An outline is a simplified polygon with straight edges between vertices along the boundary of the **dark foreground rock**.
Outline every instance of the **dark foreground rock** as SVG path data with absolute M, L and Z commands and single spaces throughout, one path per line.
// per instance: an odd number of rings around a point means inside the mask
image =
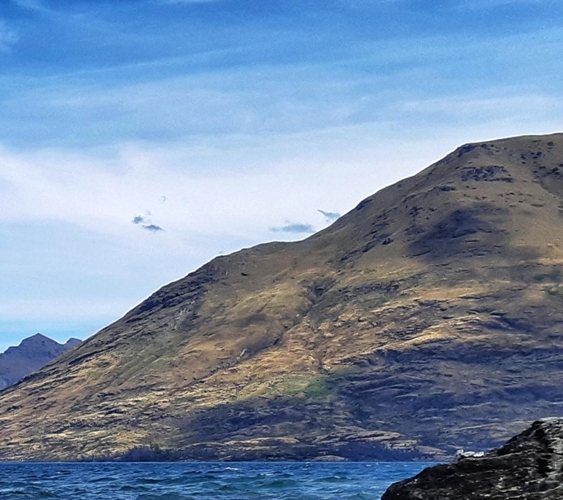
M 383 496 L 381 500 L 513 500 L 563 500 L 563 417 L 536 421 L 530 428 L 508 441 L 505 445 L 488 453 L 482 458 L 462 458 L 454 463 L 429 467 L 413 478 L 393 484 Z

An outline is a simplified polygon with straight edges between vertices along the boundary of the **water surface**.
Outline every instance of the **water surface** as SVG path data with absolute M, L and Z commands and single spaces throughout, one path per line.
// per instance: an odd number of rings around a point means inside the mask
M 323 500 L 327 499 L 344 500 L 379 500 L 386 488 L 392 483 L 415 474 L 430 464 L 403 462 L 338 463 L 282 463 L 278 462 L 258 463 L 175 463 L 0 463 L 0 500 L 37 500 L 42 499 L 65 500 L 227 500 Z

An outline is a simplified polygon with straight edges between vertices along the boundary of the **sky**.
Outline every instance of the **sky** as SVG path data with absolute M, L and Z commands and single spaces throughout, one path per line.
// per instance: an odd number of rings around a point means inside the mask
M 463 143 L 523 134 L 556 132 L 563 130 L 563 1 L 541 0 L 0 0 L 0 352 L 38 331 L 62 342 L 69 337 L 85 338 L 115 320 L 160 287 L 187 274 L 214 257 L 267 241 L 301 239 L 323 228 L 377 190 L 426 167 Z

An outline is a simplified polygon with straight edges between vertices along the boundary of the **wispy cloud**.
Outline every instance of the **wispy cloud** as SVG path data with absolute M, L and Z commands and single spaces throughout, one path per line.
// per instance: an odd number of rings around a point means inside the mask
M 139 226 L 147 231 L 155 233 L 156 232 L 164 231 L 164 229 L 160 226 L 152 223 L 151 219 L 149 217 L 151 214 L 151 212 L 146 210 L 147 216 L 138 215 L 133 218 L 132 223 Z M 163 203 L 162 198 L 161 196 L 161 203 Z
M 11 51 L 13 46 L 17 43 L 18 37 L 16 31 L 12 29 L 4 22 L 0 20 L 0 51 L 5 53 Z
M 44 5 L 38 0 L 8 0 L 8 2 L 10 2 L 20 7 L 26 8 L 29 9 L 38 9 L 40 10 L 44 8 Z
M 64 79 L 46 80 L 33 86 L 28 80 L 1 89 L 0 137 L 19 146 L 53 144 L 83 147 L 142 140 L 158 142 L 183 140 L 187 137 L 224 137 L 230 134 L 270 136 L 274 134 L 299 134 L 339 127 L 354 127 L 364 124 L 394 125 L 406 131 L 408 127 L 417 128 L 426 119 L 419 112 L 408 113 L 409 103 L 448 98 L 453 101 L 470 99 L 478 87 L 480 95 L 507 99 L 536 94 L 538 98 L 546 98 L 546 91 L 555 86 L 556 76 L 562 73 L 559 52 L 563 29 L 544 29 L 540 39 L 534 30 L 526 34 L 467 38 L 462 35 L 425 35 L 421 44 L 405 39 L 351 44 L 340 58 L 332 58 L 329 65 L 298 60 L 274 65 L 267 64 L 268 53 L 259 44 L 208 49 L 185 57 L 165 57 L 113 66 L 88 68 Z M 528 110 L 487 108 L 482 111 L 515 122 Z M 489 62 L 502 67 L 504 71 L 492 74 L 486 69 Z M 478 124 L 480 108 L 476 107 L 472 116 L 464 116 Z M 549 74 L 541 70 L 545 65 L 553 69 Z M 110 74 L 101 76 L 95 72 L 108 70 Z M 398 117 L 396 110 L 402 106 L 403 113 Z
M 513 89 L 507 87 L 503 93 L 500 88 L 492 96 L 480 95 L 468 95 L 461 97 L 444 96 L 444 97 L 405 102 L 397 106 L 396 111 L 398 115 L 402 114 L 415 118 L 421 116 L 438 117 L 442 120 L 465 120 L 468 124 L 478 119 L 488 122 L 492 120 L 509 120 L 515 123 L 521 122 L 550 124 L 554 115 L 563 113 L 563 97 L 555 96 L 536 95 L 532 92 L 525 95 L 512 95 Z
M 48 7 L 44 1 L 40 0 L 7 0 L 12 2 L 19 7 L 27 10 L 42 14 L 53 14 L 55 11 Z
M 315 233 L 315 228 L 311 224 L 301 223 L 288 223 L 282 226 L 270 227 L 269 230 L 275 233 L 291 233 L 300 234 Z
M 353 138 L 358 141 L 360 130 L 354 129 L 348 133 L 338 130 L 325 134 L 266 139 L 236 136 L 212 144 L 205 138 L 165 144 L 125 144 L 112 151 L 105 150 L 76 153 L 64 150 L 43 150 L 18 153 L 0 149 L 0 194 L 4 201 L 0 222 L 59 221 L 102 234 L 135 239 L 134 230 L 144 224 L 154 224 L 166 229 L 166 238 L 190 238 L 194 235 L 251 237 L 257 242 L 268 237 L 267 228 L 277 226 L 276 220 L 315 222 L 306 219 L 319 207 L 329 203 L 350 210 L 358 201 L 386 183 L 406 173 L 399 167 L 392 176 L 373 168 L 373 161 L 383 161 L 396 146 L 383 147 L 365 141 L 365 147 L 344 148 L 344 144 Z M 424 167 L 424 158 L 433 159 L 433 154 L 418 147 L 404 164 L 411 166 L 407 173 L 413 173 L 417 166 Z M 375 131 L 367 130 L 360 136 L 371 137 Z M 288 149 L 292 151 L 293 158 L 286 157 Z M 349 175 L 339 175 L 344 167 Z M 397 156 L 397 162 L 402 162 L 405 156 Z M 320 174 L 326 180 L 317 182 Z M 165 203 L 160 193 L 166 193 Z
M 151 232 L 157 232 L 164 231 L 162 227 L 154 224 L 149 224 L 147 225 L 142 225 L 143 229 L 144 229 Z
M 329 212 L 318 209 L 317 211 L 322 214 L 327 222 L 332 222 L 336 220 L 341 217 L 341 214 L 337 212 Z

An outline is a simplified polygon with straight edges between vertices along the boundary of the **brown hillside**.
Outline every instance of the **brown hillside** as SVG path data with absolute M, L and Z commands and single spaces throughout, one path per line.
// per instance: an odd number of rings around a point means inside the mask
M 65 459 L 123 453 L 134 447 L 153 445 L 181 451 L 185 458 L 310 458 L 325 454 L 357 458 L 443 457 L 459 448 L 483 448 L 498 444 L 536 418 L 563 413 L 563 134 L 541 137 L 523 137 L 463 146 L 417 175 L 385 189 L 367 199 L 327 229 L 299 243 L 270 243 L 215 259 L 192 274 L 159 290 L 127 315 L 41 371 L 0 394 L 0 459 Z

